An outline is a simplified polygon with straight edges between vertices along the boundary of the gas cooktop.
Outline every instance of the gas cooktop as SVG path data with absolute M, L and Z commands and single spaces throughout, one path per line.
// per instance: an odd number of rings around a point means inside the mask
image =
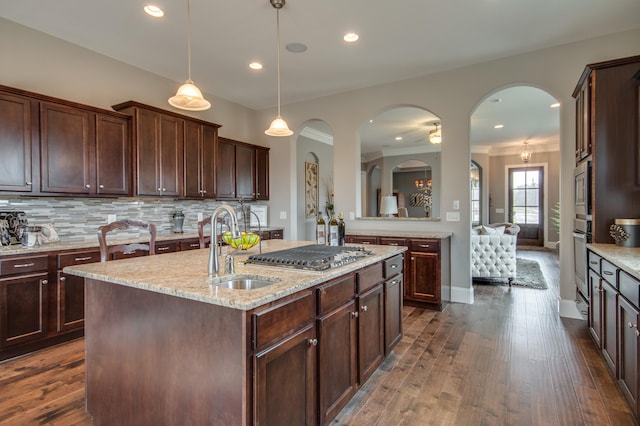
M 372 254 L 372 252 L 361 247 L 355 246 L 341 246 L 309 245 L 261 254 L 250 255 L 245 263 L 250 264 L 309 270 L 312 271 L 322 271 L 352 263 Z

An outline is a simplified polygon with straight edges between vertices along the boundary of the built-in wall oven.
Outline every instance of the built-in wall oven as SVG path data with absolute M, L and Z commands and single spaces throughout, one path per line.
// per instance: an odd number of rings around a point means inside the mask
M 587 275 L 587 259 L 586 244 L 591 243 L 591 222 L 592 218 L 591 205 L 591 161 L 587 160 L 579 164 L 574 171 L 574 208 L 575 214 L 573 234 L 574 262 L 574 274 L 576 287 L 580 295 L 588 302 L 590 297 Z

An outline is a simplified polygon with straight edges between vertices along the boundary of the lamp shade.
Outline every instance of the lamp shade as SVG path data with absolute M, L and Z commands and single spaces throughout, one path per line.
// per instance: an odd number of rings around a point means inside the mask
M 209 109 L 211 105 L 203 96 L 200 90 L 195 86 L 190 79 L 178 88 L 176 95 L 172 97 L 168 100 L 169 104 L 180 109 L 194 111 L 200 111 Z
M 389 195 L 387 196 L 383 196 L 381 202 L 380 214 L 386 216 L 391 216 L 398 213 L 397 197 Z
M 265 130 L 265 134 L 272 136 L 290 136 L 294 132 L 289 129 L 287 124 L 281 116 L 277 116 L 272 122 L 269 128 Z

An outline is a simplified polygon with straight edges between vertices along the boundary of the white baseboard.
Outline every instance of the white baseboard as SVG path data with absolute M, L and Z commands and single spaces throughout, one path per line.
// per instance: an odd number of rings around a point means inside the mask
M 581 313 L 579 309 L 575 300 L 571 300 L 559 299 L 558 304 L 558 308 L 560 317 L 583 320 L 585 319 Z
M 455 286 L 451 286 L 451 302 L 463 303 L 468 304 L 474 304 L 474 290 L 472 286 L 468 288 L 457 287 Z

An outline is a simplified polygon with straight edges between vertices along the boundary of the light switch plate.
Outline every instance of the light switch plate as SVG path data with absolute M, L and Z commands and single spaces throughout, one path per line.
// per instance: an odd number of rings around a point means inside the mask
M 453 200 L 453 209 L 458 210 L 460 209 L 460 201 L 458 200 Z
M 280 219 L 286 219 L 287 217 L 287 212 L 285 211 L 280 211 Z
M 460 213 L 458 212 L 446 212 L 446 220 L 450 222 L 454 221 L 459 222 L 460 220 Z
M 349 218 L 351 221 L 355 220 L 355 213 L 353 212 L 349 212 Z

